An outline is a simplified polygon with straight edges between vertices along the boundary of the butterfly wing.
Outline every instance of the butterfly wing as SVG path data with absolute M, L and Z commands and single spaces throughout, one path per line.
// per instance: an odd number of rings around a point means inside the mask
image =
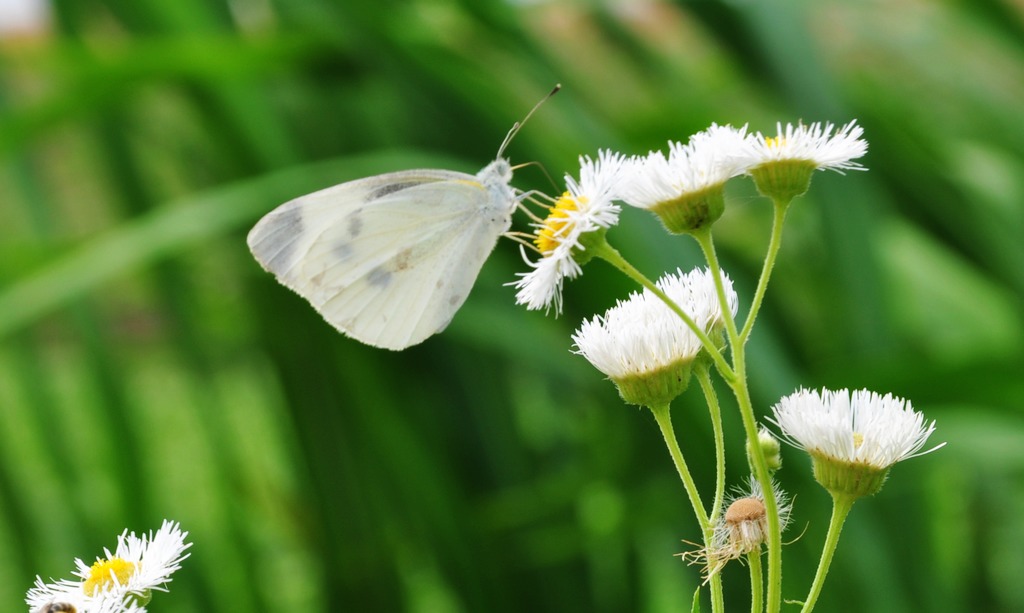
M 290 201 L 265 216 L 249 233 L 248 244 L 256 259 L 283 284 L 308 300 L 333 327 L 369 345 L 396 350 L 415 345 L 445 328 L 468 295 L 482 266 L 501 234 L 510 227 L 510 216 L 514 203 L 511 189 L 495 190 L 473 175 L 441 170 L 417 170 L 386 174 L 346 183 Z

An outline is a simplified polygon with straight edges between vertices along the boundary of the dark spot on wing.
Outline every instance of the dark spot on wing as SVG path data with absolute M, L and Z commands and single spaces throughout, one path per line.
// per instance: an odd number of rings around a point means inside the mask
M 367 280 L 370 285 L 381 288 L 387 287 L 389 284 L 392 276 L 390 272 L 380 267 L 376 267 L 367 276 Z
M 361 232 L 363 224 L 360 214 L 361 211 L 356 211 L 347 218 L 347 229 L 350 237 L 354 238 L 358 236 Z
M 393 268 L 395 272 L 401 272 L 411 267 L 413 250 L 410 248 L 406 248 L 397 254 L 394 260 Z
M 332 249 L 332 254 L 341 261 L 344 261 L 351 257 L 353 253 L 353 248 L 349 242 L 339 241 Z
M 448 301 L 450 306 L 455 306 L 460 304 L 463 300 L 462 296 L 456 295 L 451 295 Z
M 421 184 L 421 182 L 397 182 L 384 185 L 374 190 L 367 196 L 366 201 L 369 202 L 408 188 Z

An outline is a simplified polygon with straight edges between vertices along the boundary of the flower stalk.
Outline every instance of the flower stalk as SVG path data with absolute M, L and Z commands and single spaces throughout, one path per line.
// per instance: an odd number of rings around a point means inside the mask
M 716 463 L 716 487 L 710 520 L 712 524 L 716 522 L 720 514 L 724 497 L 726 472 L 725 467 L 725 455 L 724 434 L 722 426 L 720 405 L 710 377 L 710 373 L 706 363 L 699 361 L 694 365 L 694 373 L 708 405 L 715 445 Z
M 781 244 L 784 222 L 791 200 L 773 199 L 773 223 L 768 247 L 762 269 L 752 302 L 743 327 L 738 337 L 740 343 L 746 344 L 761 306 Z
M 649 407 L 655 418 L 674 464 L 689 498 L 702 533 L 706 533 L 709 528 L 709 517 L 703 505 L 697 487 L 689 470 L 677 441 L 670 414 L 670 408 L 668 404 Z
M 761 550 L 750 552 L 747 556 L 749 570 L 751 591 L 751 613 L 761 613 L 764 605 L 763 602 L 764 593 L 763 584 L 763 573 L 761 561 Z
M 767 612 L 777 613 L 781 607 L 781 533 L 778 504 L 775 498 L 771 480 L 771 474 L 763 454 L 751 454 L 751 471 L 765 494 L 765 504 L 768 532 L 766 541 L 768 556 Z M 739 338 L 734 319 L 723 309 L 723 314 L 731 353 L 733 377 L 726 380 L 733 392 L 738 404 L 748 445 L 756 445 L 758 441 L 758 427 L 747 383 L 745 347 Z M 718 272 L 720 268 L 710 229 L 704 232 L 693 233 L 705 256 L 715 278 L 720 279 Z M 724 303 L 726 297 L 716 283 L 719 301 Z
M 852 496 L 838 494 L 833 496 L 833 506 L 828 531 L 817 570 L 810 590 L 802 608 L 802 613 L 811 613 L 819 597 L 841 534 L 843 526 L 856 498 Z

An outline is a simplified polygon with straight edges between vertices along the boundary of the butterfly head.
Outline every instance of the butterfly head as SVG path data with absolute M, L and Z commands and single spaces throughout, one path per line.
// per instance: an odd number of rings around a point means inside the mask
M 511 181 L 513 174 L 513 169 L 508 159 L 502 158 L 498 158 L 482 169 L 478 174 L 478 179 L 485 185 L 489 187 L 495 185 L 508 185 Z

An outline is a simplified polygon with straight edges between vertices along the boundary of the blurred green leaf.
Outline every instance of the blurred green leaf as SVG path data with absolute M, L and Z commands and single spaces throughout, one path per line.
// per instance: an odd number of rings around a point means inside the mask
M 642 411 L 622 406 L 612 385 L 572 351 L 571 330 L 634 289 L 610 268 L 596 263 L 565 287 L 565 312 L 557 318 L 515 307 L 511 282 L 526 268 L 514 244 L 501 241 L 463 309 L 445 332 L 403 353 L 376 352 L 338 334 L 299 298 L 262 273 L 245 249 L 244 232 L 260 215 L 296 196 L 353 178 L 413 167 L 478 169 L 491 158 L 507 129 L 558 81 L 564 85 L 509 146 L 511 159 L 542 164 L 517 170 L 515 186 L 555 195 L 579 156 L 605 147 L 640 154 L 718 122 L 770 131 L 777 122 L 859 120 L 870 142 L 866 173 L 822 173 L 792 209 L 775 274 L 750 344 L 750 379 L 758 414 L 796 387 L 866 387 L 907 397 L 932 420 L 947 448 L 897 467 L 883 492 L 854 509 L 821 600 L 820 610 L 1010 612 L 1024 609 L 1018 556 L 1024 347 L 1024 125 L 1019 120 L 1024 73 L 1015 11 L 1006 2 L 869 5 L 854 3 L 490 3 L 426 1 L 96 0 L 52 3 L 49 29 L 0 37 L 0 456 L 0 610 L 18 610 L 35 574 L 67 577 L 73 557 L 97 555 L 121 529 L 152 530 L 164 515 L 183 520 L 196 540 L 195 552 L 154 607 L 169 611 L 262 610 L 670 611 L 699 606 L 699 573 L 673 555 L 699 537 L 654 426 Z M 755 285 L 771 209 L 739 178 L 715 234 L 721 258 L 745 303 Z M 785 551 L 784 597 L 800 597 L 814 573 L 829 503 L 798 450 L 779 474 L 805 530 Z M 702 264 L 691 240 L 666 235 L 646 212 L 629 209 L 608 238 L 647 275 Z M 713 481 L 710 430 L 700 398 L 690 394 L 673 408 L 685 451 L 703 488 Z M 748 601 L 746 569 L 732 564 L 723 571 L 729 608 Z M 740 441 L 742 429 L 723 386 L 726 440 Z M 743 452 L 729 454 L 729 484 L 742 479 Z

